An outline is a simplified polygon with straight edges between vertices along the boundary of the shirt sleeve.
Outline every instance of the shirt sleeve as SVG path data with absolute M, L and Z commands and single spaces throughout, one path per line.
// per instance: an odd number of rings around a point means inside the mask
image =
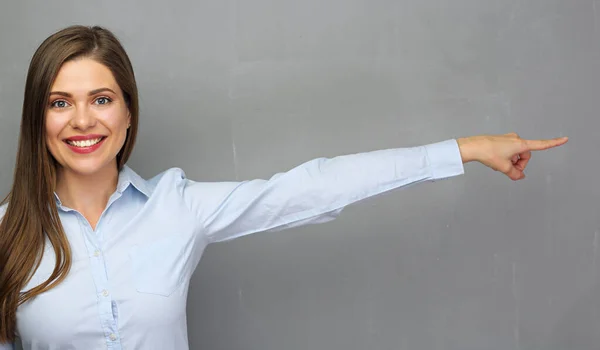
M 183 197 L 186 203 L 196 215 L 209 242 L 219 242 L 262 231 L 270 231 L 326 222 L 335 219 L 347 205 L 396 189 L 419 183 L 444 179 L 464 174 L 463 162 L 456 140 L 451 140 L 415 147 L 382 150 L 328 158 L 319 158 L 309 161 L 286 172 L 276 174 L 267 180 L 258 179 L 240 182 L 198 182 L 186 179 Z

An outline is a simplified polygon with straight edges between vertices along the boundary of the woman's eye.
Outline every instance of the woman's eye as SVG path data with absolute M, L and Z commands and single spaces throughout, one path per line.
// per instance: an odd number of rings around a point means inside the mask
M 101 105 L 109 104 L 112 101 L 109 98 L 105 97 L 101 97 L 95 100 L 96 104 Z
M 68 104 L 66 101 L 62 100 L 58 100 L 51 103 L 51 107 L 58 108 L 65 108 L 69 105 Z

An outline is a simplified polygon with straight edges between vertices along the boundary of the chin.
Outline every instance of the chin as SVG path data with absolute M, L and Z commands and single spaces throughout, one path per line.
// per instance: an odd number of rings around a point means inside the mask
M 68 162 L 63 167 L 64 170 L 76 174 L 85 176 L 89 176 L 105 172 L 110 169 L 116 169 L 116 158 L 112 160 L 104 160 L 104 161 L 92 159 L 88 160 L 75 160 Z

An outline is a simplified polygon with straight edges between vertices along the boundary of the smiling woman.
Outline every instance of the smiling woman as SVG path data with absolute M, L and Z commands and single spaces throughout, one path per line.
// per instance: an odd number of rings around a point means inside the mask
M 524 140 L 515 134 L 474 136 L 447 140 L 418 147 L 390 149 L 312 160 L 265 180 L 209 183 L 189 180 L 181 169 L 171 168 L 149 180 L 143 179 L 126 165 L 135 142 L 138 123 L 138 98 L 134 73 L 126 52 L 111 32 L 99 27 L 73 26 L 57 32 L 44 41 L 32 58 L 25 89 L 19 144 L 13 186 L 0 212 L 0 349 L 10 349 L 17 336 L 25 349 L 71 348 L 80 349 L 187 349 L 186 299 L 190 279 L 207 245 L 262 231 L 279 230 L 332 220 L 347 206 L 370 197 L 414 184 L 448 178 L 463 174 L 463 163 L 477 161 L 516 180 L 522 179 L 533 150 L 543 150 L 564 144 L 568 139 Z
M 138 115 L 137 88 L 132 66 L 120 43 L 109 31 L 81 26 L 74 26 L 58 32 L 46 39 L 35 53 L 31 61 L 26 82 L 21 129 L 13 187 L 0 210 L 0 217 L 4 213 L 0 227 L 0 301 L 0 343 L 13 339 L 18 333 L 16 328 L 17 306 L 51 289 L 65 279 L 72 263 L 72 248 L 57 209 L 58 193 L 66 204 L 72 201 L 77 189 L 86 188 L 88 192 L 104 187 L 114 188 L 119 170 L 123 168 L 135 143 Z M 53 249 L 51 273 L 37 285 L 27 290 L 22 290 L 29 281 L 34 281 L 43 259 L 49 257 L 44 251 L 47 240 Z M 97 211 L 87 207 L 86 214 L 92 224 L 100 217 Z M 106 202 L 109 194 L 96 191 L 96 196 Z

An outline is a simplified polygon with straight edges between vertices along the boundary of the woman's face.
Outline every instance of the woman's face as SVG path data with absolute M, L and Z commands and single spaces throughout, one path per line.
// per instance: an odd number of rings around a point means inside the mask
M 80 175 L 90 175 L 105 170 L 109 167 L 116 167 L 116 156 L 124 144 L 131 117 L 124 96 L 111 71 L 105 66 L 92 59 L 82 58 L 66 62 L 61 68 L 51 88 L 46 113 L 46 140 L 49 151 L 60 165 L 63 171 L 70 172 Z

